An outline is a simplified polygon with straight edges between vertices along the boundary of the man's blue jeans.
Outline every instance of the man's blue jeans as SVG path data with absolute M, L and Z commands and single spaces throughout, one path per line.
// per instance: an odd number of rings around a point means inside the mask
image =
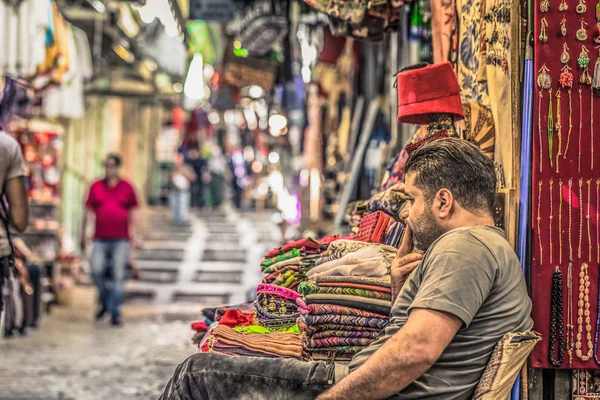
M 93 244 L 91 259 L 93 278 L 99 292 L 99 303 L 108 310 L 113 318 L 120 318 L 120 307 L 123 297 L 123 291 L 126 269 L 126 265 L 129 258 L 130 250 L 130 242 L 127 240 L 95 240 Z

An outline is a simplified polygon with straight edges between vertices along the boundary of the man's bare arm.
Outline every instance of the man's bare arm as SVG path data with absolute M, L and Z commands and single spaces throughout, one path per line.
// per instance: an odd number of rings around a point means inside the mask
M 412 312 L 405 326 L 393 336 L 359 368 L 350 374 L 325 393 L 318 397 L 319 400 L 341 399 L 345 400 L 360 399 L 384 399 L 399 392 L 425 373 L 437 360 L 461 327 L 463 321 L 452 315 L 427 309 L 417 309 Z
M 27 227 L 29 223 L 29 205 L 27 192 L 24 177 L 17 177 L 6 181 L 5 192 L 10 208 L 10 217 L 13 227 L 17 229 L 19 232 L 23 232 Z

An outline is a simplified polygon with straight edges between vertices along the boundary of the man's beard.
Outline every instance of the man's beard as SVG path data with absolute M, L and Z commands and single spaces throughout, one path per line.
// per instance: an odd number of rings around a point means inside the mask
M 441 236 L 446 233 L 442 227 L 436 221 L 430 208 L 426 208 L 423 214 L 413 222 L 411 229 L 412 229 L 414 246 L 415 248 L 424 252 Z

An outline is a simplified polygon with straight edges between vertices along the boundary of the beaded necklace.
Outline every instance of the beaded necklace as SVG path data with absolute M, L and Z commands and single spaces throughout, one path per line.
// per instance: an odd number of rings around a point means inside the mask
M 577 329 L 576 356 L 585 362 L 590 360 L 593 355 L 593 350 L 591 317 L 589 297 L 590 283 L 587 263 L 582 263 L 579 275 L 580 279 L 578 309 L 578 317 L 577 321 L 578 325 Z M 583 329 L 584 317 L 585 315 L 586 334 L 586 338 L 588 350 L 585 356 L 583 353 L 582 348 Z
M 549 350 L 549 360 L 553 367 L 559 367 L 564 363 L 565 345 L 565 341 L 563 327 L 563 313 L 562 300 L 563 296 L 562 289 L 562 273 L 557 265 L 554 273 L 553 273 L 551 297 L 551 320 L 550 327 Z M 554 359 L 556 352 L 557 340 L 558 338 L 558 358 Z

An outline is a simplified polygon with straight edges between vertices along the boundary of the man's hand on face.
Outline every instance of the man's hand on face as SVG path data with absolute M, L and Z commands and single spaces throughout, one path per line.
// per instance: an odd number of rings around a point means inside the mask
M 394 303 L 398 295 L 407 278 L 410 274 L 420 263 L 423 258 L 423 254 L 412 253 L 412 232 L 409 225 L 407 225 L 400 247 L 392 263 L 391 268 L 392 296 L 392 300 Z

